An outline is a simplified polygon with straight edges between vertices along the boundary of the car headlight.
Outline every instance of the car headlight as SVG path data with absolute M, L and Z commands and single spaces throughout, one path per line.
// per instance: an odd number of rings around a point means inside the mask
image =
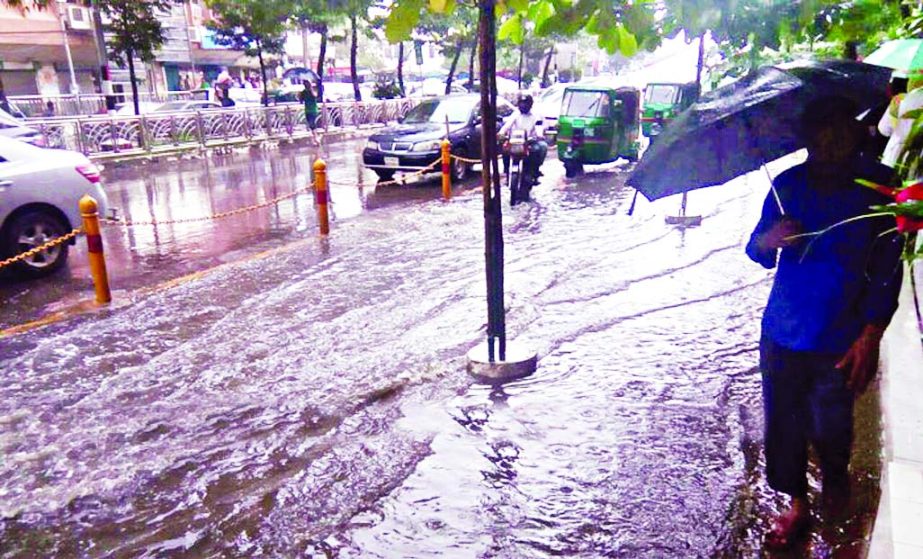
M 376 141 L 371 140 L 367 140 L 365 147 L 365 149 L 374 150 L 379 150 L 380 148 L 379 143 Z
M 425 142 L 419 142 L 414 144 L 411 151 L 418 152 L 424 152 L 439 151 L 441 148 L 441 143 L 438 141 L 429 141 Z

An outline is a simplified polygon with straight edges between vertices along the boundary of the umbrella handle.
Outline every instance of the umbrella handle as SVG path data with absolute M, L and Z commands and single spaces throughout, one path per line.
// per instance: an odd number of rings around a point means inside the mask
M 763 162 L 762 166 L 765 171 L 770 183 L 771 192 L 782 216 L 786 215 L 780 196 L 774 184 L 774 180 L 770 173 L 768 168 Z

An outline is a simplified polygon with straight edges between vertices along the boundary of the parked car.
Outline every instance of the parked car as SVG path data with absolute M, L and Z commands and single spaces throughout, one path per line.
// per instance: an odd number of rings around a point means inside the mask
M 218 102 L 203 100 L 178 100 L 168 102 L 155 109 L 153 113 L 174 112 L 204 110 L 219 109 L 223 107 Z
M 133 102 L 129 101 L 130 102 L 120 103 L 116 105 L 115 114 L 121 116 L 131 116 L 135 115 Z M 139 110 L 140 114 L 147 114 L 155 111 L 161 107 L 164 103 L 156 102 L 139 102 Z
M 25 252 L 80 226 L 82 221 L 77 204 L 83 195 L 90 194 L 98 201 L 101 216 L 107 211 L 108 201 L 100 181 L 100 169 L 82 154 L 63 150 L 50 150 L 33 146 L 17 140 L 0 137 L 0 258 L 5 258 Z M 15 271 L 27 277 L 39 277 L 49 274 L 65 264 L 68 254 L 68 242 L 42 252 L 14 265 Z
M 480 96 L 475 94 L 454 94 L 440 98 L 426 100 L 409 111 L 399 123 L 374 134 L 369 138 L 363 152 L 363 163 L 384 180 L 390 179 L 396 171 L 417 171 L 427 166 L 440 156 L 440 141 L 446 137 L 447 119 L 452 153 L 468 158 L 480 158 L 481 135 Z M 467 175 L 471 166 L 458 160 L 453 160 L 451 169 L 454 180 L 463 180 Z M 503 118 L 513 113 L 514 107 L 505 99 L 497 98 L 497 118 Z
M 20 121 L 8 113 L 0 109 L 0 136 L 19 140 L 37 146 L 43 146 L 45 142 L 43 137 L 39 130 L 25 125 Z
M 567 84 L 555 84 L 539 92 L 534 96 L 535 104 L 533 111 L 542 118 L 544 132 L 549 141 L 554 142 L 557 134 L 558 126 L 558 119 L 561 112 L 562 102 Z

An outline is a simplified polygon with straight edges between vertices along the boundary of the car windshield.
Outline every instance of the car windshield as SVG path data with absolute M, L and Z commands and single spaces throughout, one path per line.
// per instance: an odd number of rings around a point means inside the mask
M 469 119 L 474 105 L 474 101 L 463 101 L 444 99 L 442 100 L 426 101 L 408 112 L 403 122 L 412 124 L 429 122 L 432 123 L 445 123 L 447 116 L 450 123 L 466 123 Z
M 645 99 L 645 104 L 672 104 L 676 102 L 679 91 L 679 87 L 674 85 L 652 85 L 647 88 Z
M 155 109 L 156 112 L 161 112 L 180 111 L 185 109 L 187 105 L 187 101 L 175 101 L 173 102 L 169 102 Z
M 600 91 L 567 91 L 564 96 L 562 113 L 568 116 L 585 117 L 603 117 L 608 116 L 609 108 L 608 93 Z

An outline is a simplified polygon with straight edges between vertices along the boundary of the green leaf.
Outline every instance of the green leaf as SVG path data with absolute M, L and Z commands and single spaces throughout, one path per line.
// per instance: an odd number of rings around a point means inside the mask
M 531 4 L 528 11 L 527 17 L 538 26 L 550 17 L 553 16 L 555 12 L 550 0 L 540 0 Z
M 518 13 L 526 12 L 529 8 L 529 0 L 506 0 L 509 8 Z
M 617 26 L 619 38 L 618 42 L 620 51 L 624 56 L 629 57 L 634 56 L 637 52 L 638 48 L 638 44 L 635 36 L 631 33 L 622 25 Z
M 413 30 L 418 24 L 423 7 L 423 0 L 402 0 L 399 4 L 393 5 L 391 12 L 388 16 L 385 25 L 385 35 L 388 41 L 392 43 L 397 43 L 409 39 Z
M 497 33 L 497 38 L 500 40 L 509 40 L 516 44 L 521 44 L 524 37 L 524 31 L 521 16 L 517 14 L 506 20 L 500 27 Z

